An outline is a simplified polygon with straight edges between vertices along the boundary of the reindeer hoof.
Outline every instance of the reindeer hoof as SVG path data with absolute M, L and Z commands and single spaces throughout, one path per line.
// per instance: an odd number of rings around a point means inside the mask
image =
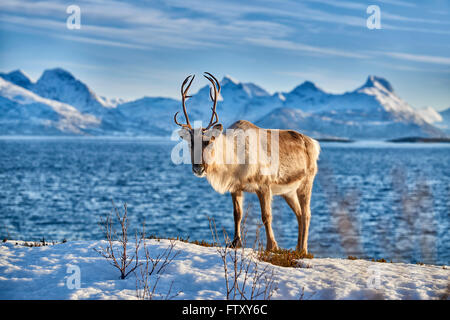
M 232 241 L 231 246 L 233 248 L 237 248 L 242 247 L 241 239 L 240 238 L 236 238 Z
M 279 249 L 279 248 L 276 242 L 270 243 L 269 241 L 266 246 L 266 250 L 269 251 L 275 251 L 275 250 Z

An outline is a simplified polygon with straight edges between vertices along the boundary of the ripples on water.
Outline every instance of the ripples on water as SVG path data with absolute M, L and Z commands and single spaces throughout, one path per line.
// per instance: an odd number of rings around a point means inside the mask
M 104 237 L 98 225 L 99 220 L 110 212 L 112 199 L 118 206 L 127 202 L 131 230 L 139 228 L 145 220 L 147 234 L 188 237 L 193 240 L 212 240 L 207 216 L 213 217 L 218 228 L 224 227 L 231 236 L 234 229 L 231 196 L 216 194 L 204 179 L 195 178 L 189 165 L 174 165 L 170 158 L 173 142 L 138 139 L 75 139 L 50 138 L 45 139 L 0 139 L 0 235 L 21 240 L 38 240 L 42 238 L 55 240 L 98 239 Z M 311 208 L 312 212 L 309 243 L 310 251 L 318 257 L 345 257 L 349 255 L 391 259 L 395 261 L 423 262 L 448 264 L 450 255 L 449 245 L 450 147 L 445 145 L 361 143 L 341 144 L 323 143 L 319 164 L 319 173 L 314 186 Z M 297 224 L 295 216 L 281 198 L 275 196 L 273 206 L 273 227 L 279 246 L 294 248 L 297 240 Z M 253 234 L 260 219 L 259 204 L 255 195 L 247 194 L 245 203 L 250 205 L 248 222 L 249 234 Z

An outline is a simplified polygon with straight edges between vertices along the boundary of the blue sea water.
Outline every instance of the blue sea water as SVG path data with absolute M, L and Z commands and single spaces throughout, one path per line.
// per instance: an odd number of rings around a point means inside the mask
M 190 165 L 175 165 L 171 160 L 171 152 L 175 143 L 168 140 L 117 138 L 1 138 L 0 143 L 0 237 L 22 240 L 102 239 L 103 234 L 98 222 L 112 211 L 112 200 L 121 211 L 123 203 L 127 203 L 131 232 L 145 225 L 146 233 L 170 237 L 180 236 L 194 240 L 212 240 L 208 217 L 214 218 L 217 228 L 224 229 L 232 236 L 234 228 L 231 196 L 217 194 L 204 179 L 199 179 L 192 174 Z M 317 257 L 342 257 L 353 256 L 398 261 L 448 264 L 450 256 L 450 146 L 445 144 L 398 144 L 379 142 L 359 142 L 355 143 L 321 143 L 322 149 L 319 162 L 319 172 L 314 185 L 311 207 L 312 213 L 309 242 L 309 249 Z M 282 198 L 275 197 L 273 205 L 273 228 L 279 245 L 286 248 L 294 248 L 297 241 L 297 220 Z M 249 238 L 256 232 L 257 225 L 261 223 L 259 207 L 256 196 L 250 194 L 246 196 L 247 222 Z

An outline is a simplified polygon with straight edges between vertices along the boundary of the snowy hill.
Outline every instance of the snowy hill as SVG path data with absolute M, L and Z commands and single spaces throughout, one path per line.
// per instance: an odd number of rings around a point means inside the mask
M 243 83 L 226 75 L 220 82 L 222 89 L 217 108 L 220 121 L 226 127 L 240 119 L 248 120 L 267 128 L 295 129 L 318 138 L 325 137 L 332 137 L 364 139 L 393 139 L 407 136 L 440 137 L 445 135 L 442 129 L 450 128 L 443 121 L 439 122 L 441 115 L 431 108 L 416 110 L 396 95 L 392 85 L 385 79 L 370 75 L 366 82 L 356 90 L 340 94 L 331 94 L 318 87 L 310 81 L 306 81 L 289 92 L 271 94 L 254 83 Z M 0 78 L 34 93 L 36 97 L 62 103 L 77 110 L 79 114 L 89 115 L 100 122 L 89 134 L 104 135 L 148 135 L 167 136 L 177 127 L 173 122 L 173 116 L 176 111 L 181 111 L 181 102 L 176 99 L 156 97 L 148 97 L 126 102 L 120 99 L 110 99 L 98 96 L 84 83 L 76 78 L 69 72 L 60 68 L 45 71 L 35 83 L 21 70 L 0 74 Z M 66 132 L 53 125 L 54 119 L 48 113 L 47 126 L 41 133 L 39 127 L 27 128 L 27 119 L 31 114 L 21 112 L 22 122 L 16 128 L 17 116 L 7 95 L 0 94 L 0 117 L 4 123 L 10 118 L 7 130 L 1 130 L 6 134 L 61 134 Z M 209 82 L 188 100 L 187 105 L 191 123 L 197 120 L 206 125 L 210 118 L 212 104 L 209 97 Z M 42 120 L 46 117 L 45 113 L 41 113 Z M 34 112 L 40 112 L 38 107 Z
M 79 241 L 40 247 L 24 247 L 22 242 L 9 240 L 0 245 L 0 255 L 2 259 L 0 266 L 0 299 L 136 299 L 136 273 L 131 273 L 124 281 L 119 278 L 119 271 L 92 249 L 105 246 L 106 241 Z M 299 267 L 282 267 L 270 265 L 259 261 L 259 271 L 266 267 L 273 271 L 274 289 L 272 299 L 373 299 L 438 299 L 444 297 L 448 283 L 449 270 L 441 266 L 394 263 L 384 263 L 361 260 L 315 258 L 299 260 Z M 161 276 L 155 291 L 155 299 L 163 299 L 170 289 L 173 295 L 177 293 L 175 299 L 215 299 L 222 300 L 226 298 L 226 291 L 222 259 L 215 248 L 207 247 L 176 241 L 174 251 L 179 252 Z M 169 247 L 169 240 L 145 240 L 151 257 L 161 254 Z M 76 270 L 80 270 L 79 287 L 75 287 L 74 277 Z M 250 292 L 252 281 L 251 268 L 246 289 Z M 146 261 L 142 248 L 139 254 L 139 262 Z M 232 262 L 228 259 L 228 270 L 233 270 Z M 156 276 L 152 275 L 150 279 L 151 283 L 156 282 Z M 134 252 L 133 244 L 129 246 L 130 252 Z M 243 275 L 239 281 L 241 287 Z

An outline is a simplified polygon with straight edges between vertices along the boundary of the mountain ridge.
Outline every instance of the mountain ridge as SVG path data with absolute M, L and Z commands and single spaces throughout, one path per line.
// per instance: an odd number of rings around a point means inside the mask
M 416 110 L 396 95 L 393 86 L 385 78 L 369 75 L 363 85 L 354 90 L 339 94 L 328 93 L 310 81 L 305 81 L 288 92 L 278 92 L 271 94 L 256 84 L 249 82 L 243 83 L 226 74 L 220 82 L 222 89 L 217 108 L 220 121 L 226 126 L 239 119 L 245 119 L 265 127 L 285 129 L 294 129 L 316 137 L 360 139 L 394 139 L 409 135 L 429 137 L 443 137 L 446 126 L 436 126 L 441 114 L 430 109 Z M 16 70 L 9 73 L 0 73 L 0 77 L 6 81 L 46 99 L 42 104 L 48 104 L 51 110 L 54 101 L 73 107 L 78 113 L 73 118 L 75 129 L 80 118 L 91 116 L 99 122 L 80 130 L 74 130 L 73 134 L 116 135 L 149 135 L 168 136 L 177 127 L 173 122 L 173 114 L 181 109 L 180 100 L 161 97 L 145 97 L 131 101 L 111 100 L 99 96 L 84 83 L 62 68 L 52 68 L 44 71 L 40 78 L 34 83 L 22 70 Z M 204 85 L 186 102 L 191 121 L 199 119 L 208 120 L 212 104 L 209 97 L 209 85 Z M 0 101 L 0 119 L 6 122 L 7 106 L 18 102 L 8 100 L 5 88 Z M 70 124 L 70 117 L 63 118 Z M 15 110 L 20 113 L 20 109 Z

